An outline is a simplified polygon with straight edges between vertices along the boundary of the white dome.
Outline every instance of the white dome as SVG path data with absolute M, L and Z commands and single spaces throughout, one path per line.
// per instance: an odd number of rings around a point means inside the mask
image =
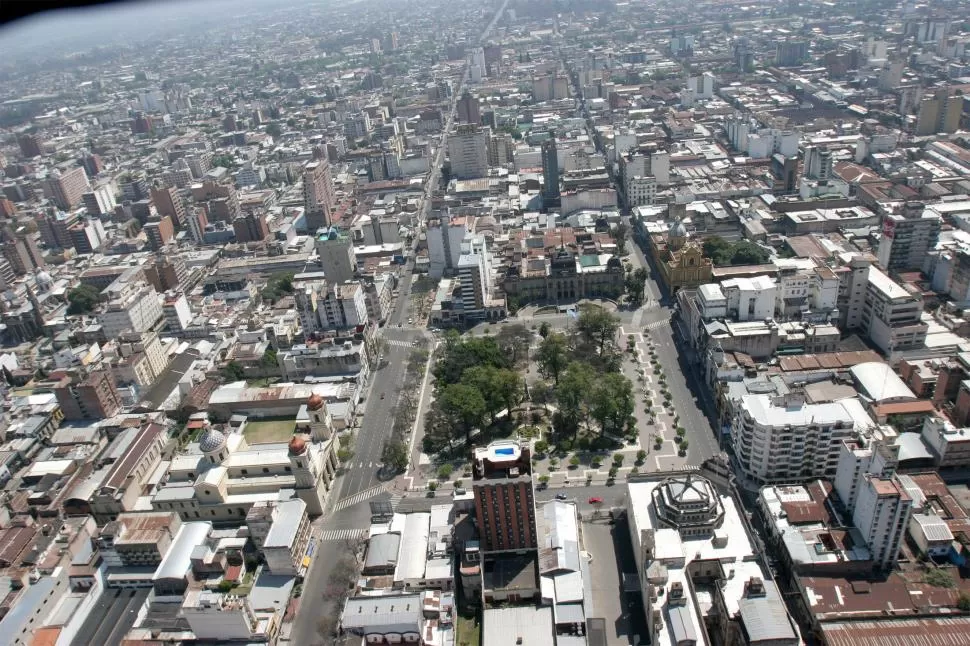
M 201 451 L 205 453 L 210 453 L 217 452 L 226 445 L 226 436 L 220 431 L 214 428 L 210 427 L 202 435 L 199 441 Z
M 44 288 L 48 287 L 52 284 L 53 280 L 50 274 L 45 271 L 41 270 L 35 275 L 35 279 L 38 287 Z
M 669 237 L 687 238 L 688 234 L 687 229 L 681 220 L 676 220 L 671 226 L 669 230 Z

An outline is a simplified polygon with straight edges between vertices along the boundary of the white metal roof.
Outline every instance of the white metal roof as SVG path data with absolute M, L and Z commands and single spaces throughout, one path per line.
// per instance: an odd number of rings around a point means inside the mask
M 898 399 L 916 399 L 913 393 L 887 363 L 881 362 L 864 362 L 850 368 L 851 373 L 859 386 L 869 398 L 876 402 Z

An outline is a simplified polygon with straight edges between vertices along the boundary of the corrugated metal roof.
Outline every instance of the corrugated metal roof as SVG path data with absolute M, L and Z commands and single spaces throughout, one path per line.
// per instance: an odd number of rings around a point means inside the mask
M 182 525 L 176 537 L 152 578 L 153 582 L 163 579 L 182 579 L 191 566 L 191 555 L 194 548 L 204 543 L 212 529 L 212 524 L 207 521 L 202 522 L 189 522 Z

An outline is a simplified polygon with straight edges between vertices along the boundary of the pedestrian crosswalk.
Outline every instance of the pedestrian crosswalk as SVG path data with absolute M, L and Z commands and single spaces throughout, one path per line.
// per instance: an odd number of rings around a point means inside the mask
M 321 538 L 322 541 L 357 540 L 365 538 L 368 536 L 369 530 L 365 528 L 361 529 L 345 529 L 327 530 L 322 533 Z
M 665 320 L 656 321 L 648 324 L 644 326 L 644 330 L 653 330 L 661 328 L 670 326 L 670 319 L 663 319 Z
M 357 493 L 352 496 L 343 499 L 339 501 L 334 505 L 333 512 L 337 512 L 356 505 L 385 492 L 384 486 L 379 485 Z
M 398 347 L 413 347 L 413 341 L 402 340 L 398 340 L 388 340 L 388 345 Z

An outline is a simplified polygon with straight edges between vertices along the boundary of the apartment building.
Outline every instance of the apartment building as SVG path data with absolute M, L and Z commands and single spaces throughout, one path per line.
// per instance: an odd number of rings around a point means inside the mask
M 303 194 L 306 225 L 306 229 L 312 236 L 319 228 L 328 227 L 332 224 L 332 216 L 336 203 L 336 199 L 333 179 L 329 163 L 325 158 L 306 162 L 303 168 Z
M 867 332 L 870 339 L 875 345 L 888 355 L 895 351 L 917 349 L 924 346 L 929 325 L 922 321 L 923 301 L 921 294 L 911 293 L 899 285 L 878 268 L 870 265 L 867 276 L 867 285 L 860 327 Z
M 921 202 L 907 202 L 902 208 L 902 213 L 889 212 L 882 216 L 881 235 L 878 250 L 878 259 L 881 267 L 890 272 L 916 271 L 921 270 L 929 252 L 934 249 L 938 241 L 942 223 L 942 218 L 935 210 L 925 208 Z
M 45 193 L 56 205 L 60 209 L 66 211 L 71 210 L 82 202 L 83 195 L 90 190 L 90 183 L 83 167 L 79 166 L 67 171 L 53 170 L 42 185 Z
M 115 338 L 125 332 L 144 332 L 155 327 L 163 317 L 161 299 L 158 293 L 144 282 L 134 282 L 123 285 L 112 295 L 104 310 L 98 314 L 98 321 L 106 338 Z
M 457 132 L 449 136 L 447 144 L 451 171 L 451 176 L 460 179 L 471 179 L 482 178 L 487 175 L 488 163 L 488 135 L 478 124 L 462 124 L 457 127 Z
M 472 486 L 476 517 L 481 536 L 482 552 L 511 552 L 537 549 L 536 511 L 531 473 L 531 452 L 528 444 L 520 444 L 514 441 L 500 441 L 474 449 Z
M 96 370 L 84 375 L 67 376 L 54 387 L 54 393 L 66 420 L 104 419 L 115 415 L 121 408 L 121 401 L 110 374 L 107 370 Z
M 896 561 L 909 521 L 912 504 L 912 499 L 895 477 L 883 477 L 867 474 L 864 478 L 857 497 L 853 513 L 853 523 L 863 535 L 871 553 L 874 564 L 883 569 L 889 569 Z
M 732 440 L 738 465 L 742 474 L 761 485 L 788 482 L 798 482 L 813 478 L 834 476 L 837 468 L 843 443 L 853 438 L 858 431 L 874 424 L 858 399 L 848 399 L 826 403 L 807 403 L 801 393 L 792 393 L 782 397 L 759 394 L 742 395 L 732 426 Z

